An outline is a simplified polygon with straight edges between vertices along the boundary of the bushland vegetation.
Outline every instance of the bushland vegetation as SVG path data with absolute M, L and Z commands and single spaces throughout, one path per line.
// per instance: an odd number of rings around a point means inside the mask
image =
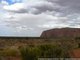
M 64 39 L 66 38 L 62 39 L 19 39 L 15 38 L 17 39 L 6 39 L 0 40 L 0 59 L 3 60 L 38 60 L 38 58 L 64 58 L 69 57 L 68 51 L 73 49 L 78 48 L 78 44 L 80 40 L 78 39 L 79 40 L 69 39 Z

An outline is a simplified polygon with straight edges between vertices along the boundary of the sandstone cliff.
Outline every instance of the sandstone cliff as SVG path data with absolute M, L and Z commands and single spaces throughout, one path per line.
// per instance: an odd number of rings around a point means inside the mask
M 53 38 L 66 37 L 71 38 L 80 37 L 80 28 L 55 28 L 57 29 L 53 29 L 47 30 L 42 32 L 41 37 L 48 38 Z

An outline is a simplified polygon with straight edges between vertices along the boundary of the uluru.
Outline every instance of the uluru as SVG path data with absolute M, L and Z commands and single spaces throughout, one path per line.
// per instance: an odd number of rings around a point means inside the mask
M 49 38 L 63 38 L 61 37 L 71 38 L 80 37 L 80 28 L 54 28 L 56 29 L 52 29 L 44 31 L 43 31 L 40 37 Z

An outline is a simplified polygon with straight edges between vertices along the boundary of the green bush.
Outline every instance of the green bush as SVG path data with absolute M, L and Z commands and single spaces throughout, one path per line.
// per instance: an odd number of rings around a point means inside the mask
M 46 44 L 44 45 L 40 45 L 32 47 L 28 46 L 27 47 L 23 47 L 19 48 L 22 58 L 22 60 L 37 60 L 39 58 L 56 58 L 63 57 L 63 52 L 61 51 L 63 51 L 59 46 L 49 45 L 51 44 Z
M 57 57 L 61 57 L 62 51 L 62 50 L 59 46 L 49 45 L 43 45 L 39 46 L 41 48 L 39 48 L 41 52 L 41 56 L 39 57 L 46 57 L 44 58 L 48 57 L 46 58 L 51 58 L 55 57 L 53 58 Z
M 18 51 L 14 49 L 4 49 L 1 53 L 2 56 L 17 56 L 18 55 Z
M 39 58 L 40 50 L 38 48 L 34 47 L 35 48 L 31 47 L 21 47 L 20 50 L 22 58 L 22 60 L 37 60 L 38 56 Z

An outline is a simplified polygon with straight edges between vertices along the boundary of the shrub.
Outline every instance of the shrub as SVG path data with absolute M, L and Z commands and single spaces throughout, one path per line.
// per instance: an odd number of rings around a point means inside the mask
M 63 53 L 62 52 L 63 50 L 58 46 L 50 45 L 46 44 L 44 45 L 40 45 L 32 47 L 28 46 L 27 47 L 23 47 L 19 48 L 22 58 L 22 60 L 37 60 L 39 58 L 54 58 L 63 57 Z
M 49 45 L 41 45 L 39 49 L 40 49 L 41 53 L 41 57 L 44 57 L 47 58 L 45 57 L 50 58 L 57 57 L 61 57 L 62 51 L 62 50 L 59 46 Z
M 18 50 L 20 50 L 22 58 L 22 60 L 37 60 L 38 56 L 39 58 L 40 50 L 38 48 L 34 47 L 35 48 L 31 47 L 22 47 Z
M 17 56 L 18 55 L 18 51 L 14 49 L 5 49 L 2 51 L 2 55 L 5 56 Z

